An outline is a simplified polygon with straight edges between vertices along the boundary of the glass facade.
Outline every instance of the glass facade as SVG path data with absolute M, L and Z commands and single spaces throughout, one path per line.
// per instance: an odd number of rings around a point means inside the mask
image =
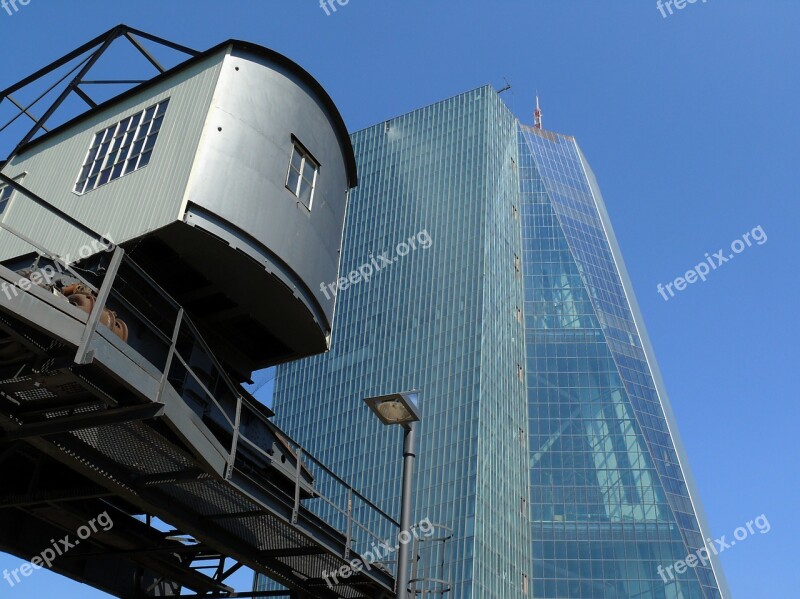
M 710 563 L 674 576 L 658 572 L 703 547 L 703 537 L 660 396 L 629 300 L 620 258 L 609 235 L 609 223 L 593 176 L 573 138 L 520 126 L 520 164 L 528 390 L 534 597 L 585 598 L 719 599 L 722 595 Z
M 447 566 L 452 598 L 591 598 L 708 599 L 722 597 L 711 567 L 692 569 L 665 584 L 658 572 L 702 546 L 703 539 L 664 408 L 639 320 L 594 178 L 573 139 L 521 126 L 491 87 L 483 87 L 355 133 L 352 137 L 361 181 L 351 196 L 343 242 L 341 276 L 384 257 L 371 277 L 339 290 L 331 352 L 278 367 L 274 403 L 277 423 L 327 465 L 390 514 L 399 514 L 402 430 L 381 425 L 362 398 L 419 388 L 422 417 L 415 481 L 414 518 L 444 524 L 455 531 Z

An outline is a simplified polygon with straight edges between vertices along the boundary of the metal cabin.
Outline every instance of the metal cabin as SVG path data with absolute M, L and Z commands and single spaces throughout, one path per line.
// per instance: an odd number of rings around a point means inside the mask
M 328 350 L 336 299 L 322 294 L 321 283 L 336 280 L 348 192 L 357 182 L 355 160 L 345 124 L 328 94 L 306 71 L 285 57 L 255 44 L 232 40 L 212 48 L 44 134 L 22 143 L 0 171 L 66 214 L 119 245 L 187 311 L 233 377 L 247 381 L 252 370 Z M 17 201 L 20 194 L 0 183 L 0 222 L 26 237 L 43 241 L 47 249 L 72 261 L 97 251 L 90 238 L 65 224 L 53 211 L 29 201 Z M 0 230 L 0 260 L 15 270 L 28 266 L 20 256 L 30 256 L 34 248 L 6 230 Z
M 347 192 L 356 182 L 354 156 L 342 119 L 322 87 L 295 63 L 260 46 L 232 40 L 202 53 L 121 24 L 1 92 L 0 109 L 12 105 L 16 113 L 0 132 L 23 116 L 35 122 L 0 168 L 0 461 L 5 473 L 0 494 L 0 550 L 30 561 L 53 539 L 75 534 L 82 540 L 47 566 L 54 571 L 124 599 L 147 597 L 387 598 L 394 595 L 396 562 L 379 562 L 342 580 L 327 578 L 359 557 L 364 564 L 373 546 L 398 537 L 400 525 L 272 424 L 272 413 L 241 386 L 255 368 L 327 350 L 334 308 L 333 299 L 320 297 L 320 282 L 336 280 Z M 113 43 L 124 38 L 161 74 L 147 81 L 123 79 L 117 63 L 109 79 L 94 80 L 94 67 Z M 245 565 L 279 583 L 286 591 L 238 593 L 230 584 L 231 575 Z M 71 65 L 70 81 L 44 109 L 28 87 Z M 192 57 L 173 69 L 164 68 L 145 41 Z M 89 110 L 52 129 L 55 116 L 76 95 Z M 90 84 L 136 84 L 135 88 L 101 102 Z M 114 523 L 86 537 L 80 531 L 99 514 Z

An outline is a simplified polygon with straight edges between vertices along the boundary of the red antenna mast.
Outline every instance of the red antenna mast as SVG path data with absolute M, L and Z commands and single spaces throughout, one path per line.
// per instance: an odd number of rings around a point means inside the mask
M 537 93 L 536 100 L 536 107 L 534 113 L 534 128 L 538 129 L 542 129 L 542 112 L 539 105 L 539 98 Z

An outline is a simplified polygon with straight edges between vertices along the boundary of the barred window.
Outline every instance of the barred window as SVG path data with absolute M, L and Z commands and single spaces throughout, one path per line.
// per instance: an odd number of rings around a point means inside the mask
M 83 194 L 147 165 L 150 161 L 157 138 L 163 122 L 169 98 L 129 117 L 101 131 L 96 133 L 77 180 L 74 191 L 78 194 Z

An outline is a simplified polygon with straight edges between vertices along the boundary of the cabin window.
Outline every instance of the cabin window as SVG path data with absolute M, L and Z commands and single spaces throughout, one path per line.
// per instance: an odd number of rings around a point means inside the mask
M 0 216 L 5 212 L 7 206 L 10 202 L 12 196 L 14 192 L 14 188 L 9 185 L 4 186 L 0 187 Z
M 150 162 L 155 144 L 163 122 L 169 99 L 151 106 L 95 134 L 92 144 L 88 151 L 73 191 L 78 194 L 84 194 L 136 170 L 144 167 Z
M 286 186 L 303 204 L 310 211 L 313 198 L 319 168 L 319 164 L 303 146 L 300 142 L 293 138 L 293 145 L 289 165 L 287 177 Z

